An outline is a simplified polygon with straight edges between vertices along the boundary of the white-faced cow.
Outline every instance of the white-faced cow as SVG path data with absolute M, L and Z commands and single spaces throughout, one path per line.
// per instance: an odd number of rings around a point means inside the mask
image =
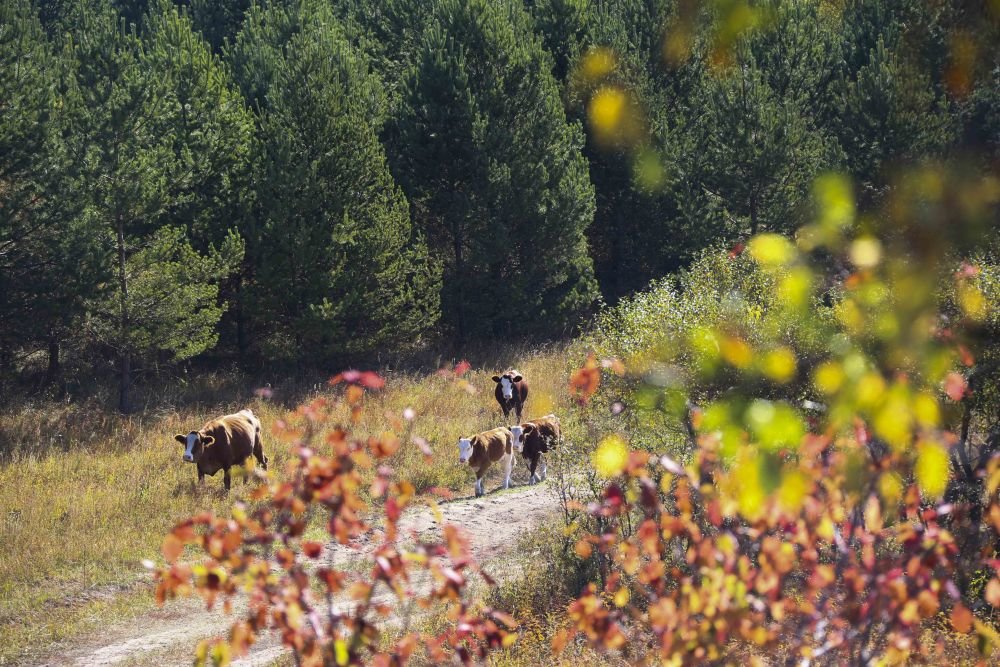
M 528 460 L 530 479 L 529 483 L 533 484 L 546 478 L 547 466 L 542 456 L 555 446 L 561 436 L 559 419 L 551 414 L 544 417 L 511 427 L 514 449 L 522 454 L 524 458 Z M 541 459 L 540 475 L 536 475 L 536 469 Z
M 517 422 L 520 422 L 524 404 L 528 395 L 528 384 L 519 371 L 512 369 L 506 371 L 501 375 L 491 377 L 496 384 L 495 391 L 495 397 L 503 412 L 505 421 L 509 419 L 509 413 L 514 410 Z
M 227 415 L 208 422 L 199 431 L 192 431 L 186 435 L 177 434 L 174 439 L 185 446 L 183 461 L 196 464 L 199 483 L 203 482 L 205 474 L 212 476 L 221 469 L 224 473 L 225 490 L 229 490 L 231 486 L 230 467 L 243 464 L 252 455 L 266 471 L 268 460 L 263 454 L 260 421 L 248 408 L 235 414 Z
M 494 462 L 505 466 L 504 489 L 509 488 L 513 461 L 513 447 L 511 431 L 504 427 L 500 427 L 459 440 L 459 463 L 468 463 L 476 472 L 475 493 L 477 497 L 484 495 L 483 478 L 490 467 Z

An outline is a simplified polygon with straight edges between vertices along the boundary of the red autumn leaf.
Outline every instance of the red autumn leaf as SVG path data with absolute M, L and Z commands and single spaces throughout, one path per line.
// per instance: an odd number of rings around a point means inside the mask
M 387 518 L 391 521 L 398 521 L 401 515 L 401 511 L 398 504 L 394 498 L 391 497 L 386 500 L 385 507 L 385 513 Z
M 471 364 L 465 360 L 461 360 L 455 367 L 453 372 L 456 377 L 460 377 L 471 369 Z
M 321 555 L 323 546 L 321 542 L 315 541 L 306 541 L 302 543 L 302 551 L 307 557 L 315 559 Z
M 745 243 L 742 241 L 740 241 L 729 250 L 728 256 L 730 259 L 734 259 L 740 255 L 744 251 L 745 247 Z
M 954 629 L 958 632 L 964 634 L 971 633 L 973 621 L 973 616 L 970 610 L 961 603 L 956 603 L 951 612 L 951 623 Z
M 974 277 L 980 273 L 979 267 L 970 264 L 964 261 L 957 272 L 956 270 L 956 277 L 961 279 Z
M 329 384 L 333 386 L 344 382 L 354 384 L 360 385 L 365 388 L 374 390 L 381 389 L 385 384 L 385 380 L 375 372 L 371 371 L 359 371 L 354 369 L 350 369 L 335 376 L 329 380 Z

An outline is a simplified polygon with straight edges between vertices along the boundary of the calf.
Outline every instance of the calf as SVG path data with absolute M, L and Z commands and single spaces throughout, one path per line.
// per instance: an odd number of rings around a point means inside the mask
M 459 439 L 459 462 L 469 464 L 476 472 L 475 492 L 476 498 L 483 495 L 483 478 L 493 462 L 505 464 L 505 474 L 504 489 L 509 488 L 513 461 L 513 446 L 511 433 L 506 427 L 500 427 L 465 438 Z
M 528 384 L 517 370 L 512 369 L 506 371 L 501 375 L 491 377 L 496 384 L 495 391 L 495 397 L 503 412 L 505 421 L 509 420 L 509 413 L 514 410 L 517 422 L 521 420 L 523 407 L 528 395 Z
M 212 476 L 221 469 L 224 471 L 224 484 L 227 491 L 231 488 L 230 468 L 235 465 L 243 465 L 252 454 L 258 463 L 266 470 L 268 461 L 262 450 L 261 429 L 260 420 L 247 408 L 235 414 L 224 416 L 208 422 L 198 431 L 192 431 L 186 435 L 178 434 L 174 438 L 186 447 L 182 459 L 188 463 L 196 463 L 199 483 L 202 483 L 206 474 Z
M 558 418 L 551 414 L 544 417 L 511 427 L 514 449 L 522 454 L 524 458 L 528 460 L 530 479 L 529 483 L 533 484 L 546 478 L 547 470 L 546 462 L 542 459 L 540 476 L 536 476 L 536 468 L 544 453 L 548 452 L 550 447 L 554 448 L 561 436 L 560 426 Z

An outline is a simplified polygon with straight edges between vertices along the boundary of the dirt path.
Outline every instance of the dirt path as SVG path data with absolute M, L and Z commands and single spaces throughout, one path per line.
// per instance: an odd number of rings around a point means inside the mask
M 170 603 L 132 620 L 111 625 L 95 635 L 78 638 L 72 646 L 59 648 L 47 657 L 31 664 L 83 667 L 107 666 L 190 665 L 197 640 L 225 633 L 234 618 L 217 611 L 207 612 L 199 598 Z M 557 512 L 558 502 L 550 483 L 495 491 L 480 498 L 463 498 L 439 504 L 442 522 L 460 526 L 468 534 L 473 554 L 492 576 L 499 578 L 516 569 L 502 557 L 515 545 L 518 535 Z M 429 507 L 419 507 L 405 513 L 400 523 L 403 535 L 413 531 L 422 535 L 440 536 L 441 525 Z M 254 646 L 249 655 L 233 663 L 238 666 L 267 665 L 284 653 L 279 640 L 273 636 L 265 636 Z M 358 548 L 334 547 L 334 558 L 338 565 L 365 558 L 369 550 L 363 541 Z M 234 614 L 239 614 L 245 608 L 238 601 L 234 606 Z

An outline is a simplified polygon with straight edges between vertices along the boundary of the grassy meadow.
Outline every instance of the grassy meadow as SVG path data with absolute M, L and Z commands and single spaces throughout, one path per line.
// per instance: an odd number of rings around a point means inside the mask
M 162 538 L 175 521 L 205 509 L 225 514 L 234 502 L 247 499 L 252 484 L 244 487 L 240 474 L 234 473 L 232 493 L 224 495 L 221 472 L 198 488 L 194 467 L 181 462 L 181 447 L 172 437 L 198 428 L 207 420 L 248 406 L 261 418 L 271 475 L 282 476 L 293 445 L 275 436 L 272 428 L 281 420 L 294 424 L 291 406 L 336 392 L 324 383 L 275 383 L 271 400 L 254 396 L 254 383 L 233 383 L 233 379 L 211 374 L 189 387 L 169 387 L 142 413 L 123 416 L 97 401 L 77 403 L 27 402 L 0 410 L 0 637 L 0 663 L 24 655 L 27 647 L 38 648 L 152 605 L 141 560 L 158 558 Z M 383 371 L 386 387 L 366 397 L 363 416 L 355 428 L 360 435 L 396 431 L 403 444 L 390 462 L 400 477 L 411 480 L 420 493 L 437 486 L 465 496 L 472 492 L 472 472 L 457 462 L 457 438 L 501 424 L 502 417 L 494 399 L 491 375 L 509 365 L 519 367 L 531 384 L 525 419 L 551 412 L 566 414 L 568 365 L 566 349 L 555 347 L 542 350 L 497 350 L 462 377 L 475 392 L 433 372 Z M 434 453 L 429 463 L 410 439 L 415 434 L 425 439 Z M 334 422 L 349 423 L 347 407 L 334 407 Z M 415 413 L 411 421 L 402 416 L 408 407 Z M 524 476 L 524 465 L 517 464 L 514 474 Z

